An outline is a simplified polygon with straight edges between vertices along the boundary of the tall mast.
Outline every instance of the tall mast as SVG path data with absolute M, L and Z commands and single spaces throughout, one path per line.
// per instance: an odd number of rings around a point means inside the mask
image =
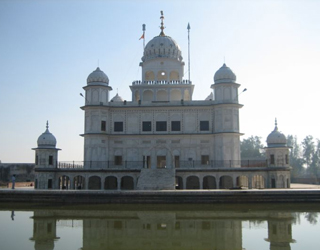
M 142 25 L 143 35 L 143 50 L 145 47 L 145 37 L 146 25 L 144 24 Z
M 187 27 L 188 31 L 188 79 L 190 83 L 190 25 L 189 22 Z

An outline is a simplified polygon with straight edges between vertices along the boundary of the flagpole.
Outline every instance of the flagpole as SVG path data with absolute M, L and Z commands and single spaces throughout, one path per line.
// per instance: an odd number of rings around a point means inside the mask
M 145 37 L 146 25 L 144 24 L 142 25 L 143 35 L 143 51 L 145 47 Z
M 188 78 L 190 84 L 190 25 L 189 22 L 187 27 L 188 31 Z

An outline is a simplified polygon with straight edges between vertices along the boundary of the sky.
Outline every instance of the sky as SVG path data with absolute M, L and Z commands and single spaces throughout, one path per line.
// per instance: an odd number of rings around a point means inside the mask
M 59 161 L 83 161 L 83 138 L 79 135 L 84 132 L 84 113 L 80 108 L 84 103 L 84 98 L 80 96 L 86 83 L 87 76 L 99 66 L 109 77 L 112 97 L 118 92 L 125 100 L 131 101 L 131 93 L 129 87 L 134 80 L 141 80 L 141 69 L 139 65 L 143 53 L 142 30 L 142 24 L 146 24 L 146 43 L 160 33 L 160 10 L 164 12 L 165 33 L 179 43 L 186 66 L 188 61 L 188 53 L 187 24 L 190 23 L 190 74 L 195 88 L 192 100 L 204 100 L 210 93 L 214 74 L 225 62 L 237 76 L 237 81 L 240 85 L 239 92 L 246 88 L 248 90 L 239 95 L 239 102 L 244 105 L 240 112 L 240 130 L 243 134 L 242 139 L 252 135 L 261 137 L 264 144 L 267 136 L 273 129 L 277 117 L 279 130 L 286 135 L 296 135 L 301 142 L 308 134 L 320 139 L 320 116 L 317 111 L 319 106 L 320 84 L 318 77 L 320 66 L 320 1 L 314 0 L 263 0 L 259 1 L 249 0 L 175 0 L 150 1 L 138 0 L 34 0 L 0 0 L 0 162 L 5 163 L 34 163 L 34 152 L 32 148 L 37 147 L 37 138 L 45 131 L 46 121 L 49 120 L 49 130 L 57 139 L 57 147 L 62 149 L 59 153 Z M 185 80 L 189 77 L 185 66 Z

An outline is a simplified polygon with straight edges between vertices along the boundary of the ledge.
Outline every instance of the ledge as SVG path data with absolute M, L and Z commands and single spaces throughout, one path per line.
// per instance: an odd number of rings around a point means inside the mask
M 159 191 L 111 191 L 89 190 L 36 190 L 32 189 L 26 190 L 17 190 L 4 189 L 0 191 L 0 202 L 11 202 L 49 204 L 61 204 L 65 205 L 80 204 L 221 204 L 234 203 L 232 204 L 250 203 L 320 203 L 320 189 L 315 190 L 309 189 L 305 190 L 293 189 L 279 189 L 257 190 L 181 190 Z

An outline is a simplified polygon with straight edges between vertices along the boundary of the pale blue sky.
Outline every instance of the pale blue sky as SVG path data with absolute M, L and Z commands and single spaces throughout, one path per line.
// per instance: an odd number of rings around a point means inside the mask
M 263 137 L 263 142 L 274 126 L 274 117 L 278 118 L 279 129 L 284 133 L 297 135 L 299 140 L 310 134 L 320 139 L 318 107 L 320 92 L 318 74 L 320 67 L 320 1 L 313 0 L 295 1 L 252 1 L 233 0 L 221 1 L 200 0 L 196 1 L 130 1 L 66 0 L 55 1 L 1 0 L 0 5 L 0 149 L 0 161 L 5 162 L 34 162 L 34 152 L 30 149 L 36 146 L 37 137 L 45 130 L 45 123 L 49 119 L 50 130 L 56 137 L 60 148 L 59 161 L 83 160 L 83 138 L 79 136 L 83 131 L 83 112 L 79 107 L 84 104 L 84 100 L 79 94 L 86 83 L 86 78 L 98 65 L 108 75 L 112 89 L 111 98 L 118 92 L 124 99 L 131 100 L 129 85 L 135 80 L 141 79 L 141 70 L 139 66 L 142 55 L 141 27 L 144 22 L 147 26 L 146 42 L 160 33 L 160 10 L 164 11 L 166 28 L 165 33 L 175 39 L 181 48 L 184 59 L 187 65 L 187 23 L 191 24 L 191 79 L 195 85 L 193 100 L 203 100 L 209 95 L 214 74 L 222 65 L 224 60 L 237 76 L 237 82 L 241 84 L 240 91 L 246 87 L 248 91 L 240 95 L 240 102 L 244 104 L 240 114 L 240 129 L 245 136 L 256 135 Z M 187 79 L 187 66 L 184 75 Z

